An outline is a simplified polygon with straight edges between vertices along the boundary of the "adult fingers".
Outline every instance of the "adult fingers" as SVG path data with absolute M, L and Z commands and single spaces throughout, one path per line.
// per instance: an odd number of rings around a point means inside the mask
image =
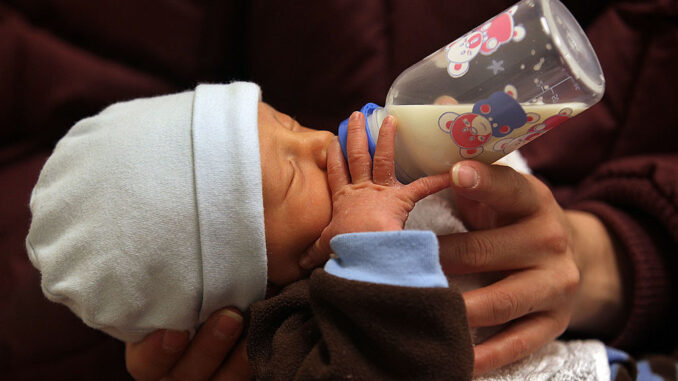
M 440 191 L 446 188 L 450 185 L 449 176 L 446 172 L 438 175 L 428 176 L 417 180 L 405 186 L 404 189 L 409 200 L 415 203 L 423 198 Z
M 394 117 L 389 115 L 384 120 L 380 129 L 373 161 L 373 181 L 375 184 L 389 186 L 396 184 L 397 182 L 395 175 L 394 156 L 395 136 L 396 126 Z
M 224 364 L 212 379 L 214 381 L 244 381 L 253 379 L 253 371 L 249 364 L 247 354 L 247 342 L 245 338 L 237 344 Z
M 347 129 L 347 158 L 352 181 L 355 184 L 368 181 L 371 181 L 372 168 L 372 160 L 369 151 L 367 137 L 365 130 L 365 126 L 364 117 L 362 113 L 356 111 L 349 118 Z
M 553 218 L 528 218 L 518 224 L 508 225 L 493 229 L 483 230 L 452 234 L 438 237 L 440 248 L 440 260 L 443 270 L 447 274 L 460 274 L 481 272 L 514 270 L 532 267 L 555 255 L 559 255 L 566 249 L 568 234 L 567 230 Z
M 544 312 L 531 315 L 513 323 L 502 331 L 474 347 L 474 374 L 479 375 L 519 360 L 536 351 L 564 332 L 567 326 L 567 319 L 556 313 Z
M 339 141 L 335 138 L 328 147 L 327 152 L 327 173 L 330 190 L 333 195 L 345 185 L 349 184 L 350 180 L 349 174 L 346 162 L 343 155 Z
M 579 282 L 579 273 L 575 270 L 562 267 L 561 272 L 555 273 L 538 269 L 521 271 L 513 274 L 497 282 L 485 287 L 465 292 L 464 297 L 469 325 L 473 327 L 483 327 L 499 325 L 522 317 L 536 311 L 553 310 L 567 303 L 570 297 L 576 292 Z
M 504 217 L 503 219 L 516 220 L 534 213 L 539 208 L 538 196 L 535 186 L 538 181 L 530 181 L 526 176 L 519 173 L 509 167 L 497 165 L 488 165 L 475 161 L 462 161 L 454 165 L 451 171 L 452 180 L 455 192 L 465 198 L 483 203 Z M 461 212 L 464 213 L 464 202 L 458 204 Z
M 126 348 L 125 353 L 127 370 L 137 381 L 144 381 L 157 380 L 169 372 L 181 356 L 188 343 L 188 332 L 184 332 L 169 330 L 157 330 L 149 335 L 141 341 L 137 343 L 126 343 Z
M 183 356 L 177 363 L 166 378 L 170 380 L 190 381 L 195 380 L 207 380 L 215 373 L 236 343 L 243 329 L 243 317 L 236 309 L 227 308 L 213 314 L 202 326 Z
M 450 96 L 444 95 L 442 95 L 435 99 L 434 104 L 439 105 L 453 105 L 458 104 L 458 101 L 454 98 Z

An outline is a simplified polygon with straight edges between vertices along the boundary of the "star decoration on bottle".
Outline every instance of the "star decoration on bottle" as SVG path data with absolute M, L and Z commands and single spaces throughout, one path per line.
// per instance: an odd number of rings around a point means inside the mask
M 487 67 L 488 70 L 492 70 L 494 75 L 501 71 L 504 71 L 503 64 L 503 60 L 498 61 L 494 60 L 492 60 L 492 64 Z

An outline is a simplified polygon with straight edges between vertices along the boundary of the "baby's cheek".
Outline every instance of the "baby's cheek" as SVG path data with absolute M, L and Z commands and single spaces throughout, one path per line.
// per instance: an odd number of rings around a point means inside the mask
M 294 282 L 305 277 L 306 275 L 305 271 L 298 266 L 298 258 L 292 258 L 286 255 L 280 256 L 278 255 L 282 253 L 268 253 L 268 282 L 278 287 L 282 287 Z

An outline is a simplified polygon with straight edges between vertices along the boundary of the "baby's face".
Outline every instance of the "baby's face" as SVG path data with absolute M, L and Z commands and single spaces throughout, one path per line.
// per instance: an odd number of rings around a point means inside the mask
M 299 259 L 306 249 L 313 244 L 330 221 L 332 212 L 332 205 L 326 170 L 326 149 L 334 137 L 331 132 L 314 130 L 302 126 L 289 116 L 279 112 L 267 104 L 260 102 L 258 110 L 258 127 L 262 172 L 262 179 L 269 282 L 279 286 L 285 285 L 301 278 L 305 271 L 298 266 Z

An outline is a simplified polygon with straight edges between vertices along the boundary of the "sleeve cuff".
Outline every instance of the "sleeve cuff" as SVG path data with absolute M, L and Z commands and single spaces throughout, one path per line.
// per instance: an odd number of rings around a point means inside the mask
M 397 231 L 340 234 L 330 241 L 330 245 L 337 257 L 329 260 L 325 266 L 325 271 L 330 274 L 347 279 L 366 282 L 398 286 L 415 287 L 448 287 L 448 283 L 439 262 L 438 244 L 436 236 L 430 231 L 406 231 Z
M 664 261 L 641 225 L 624 213 L 603 203 L 594 201 L 588 201 L 573 205 L 573 208 L 586 211 L 595 214 L 617 237 L 625 249 L 633 268 L 632 297 L 630 301 L 630 310 L 624 327 L 617 337 L 610 341 L 609 345 L 627 350 L 633 350 L 640 343 L 644 342 L 654 327 L 661 326 L 666 317 L 666 304 L 671 298 L 671 282 Z

